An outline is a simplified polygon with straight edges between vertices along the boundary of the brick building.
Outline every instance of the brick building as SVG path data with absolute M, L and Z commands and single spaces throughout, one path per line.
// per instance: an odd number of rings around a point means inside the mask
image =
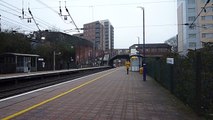
M 60 67 L 58 67 L 60 69 L 69 68 L 71 64 L 86 66 L 91 65 L 94 61 L 94 57 L 93 44 L 91 41 L 81 38 L 63 33 L 59 32 L 52 32 L 44 31 L 40 33 L 44 39 L 43 42 L 41 42 L 43 45 L 50 46 L 52 51 L 55 51 L 55 53 L 59 53 L 60 51 L 60 55 L 56 56 L 56 69 L 57 69 L 57 65 L 60 64 Z M 52 66 L 53 62 L 51 57 L 50 59 L 46 61 Z

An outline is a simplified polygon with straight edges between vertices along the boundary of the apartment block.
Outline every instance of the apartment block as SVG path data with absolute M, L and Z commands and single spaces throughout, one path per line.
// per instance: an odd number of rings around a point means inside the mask
M 203 9 L 205 4 L 206 4 L 206 0 L 178 0 L 177 4 L 177 8 L 178 28 L 178 52 L 181 54 L 186 54 L 188 50 L 189 49 L 193 49 L 193 50 L 202 48 L 204 43 L 209 42 L 213 42 L 213 5 L 212 7 L 213 0 L 209 0 L 211 1 L 206 5 L 205 9 Z
M 84 27 L 83 38 L 89 40 L 93 42 L 96 50 L 101 50 L 106 53 L 110 53 L 110 51 L 114 49 L 114 28 L 110 22 L 108 21 L 110 20 L 100 20 L 102 21 L 97 21 L 85 24 L 84 23 Z
M 212 3 L 213 5 L 213 0 L 210 0 L 210 1 L 206 6 L 204 10 L 203 7 L 206 3 L 206 0 L 197 0 L 198 11 L 201 11 L 203 8 L 203 12 L 201 12 L 199 19 L 198 17 L 199 24 L 200 28 L 199 26 L 200 32 L 199 31 L 200 35 L 200 38 L 201 42 L 206 43 L 213 43 L 213 7 Z
M 111 52 L 114 48 L 114 28 L 109 21 L 110 20 L 104 20 L 100 21 L 104 27 L 103 36 L 104 34 L 103 39 L 104 42 L 103 43 L 103 48 L 105 52 Z

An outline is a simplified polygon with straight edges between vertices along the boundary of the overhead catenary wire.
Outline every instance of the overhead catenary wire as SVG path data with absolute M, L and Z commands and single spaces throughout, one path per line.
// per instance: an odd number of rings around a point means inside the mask
M 199 13 L 195 18 L 193 22 L 189 25 L 189 27 L 193 27 L 194 26 L 194 22 L 195 22 L 202 12 L 204 9 L 205 11 L 205 8 L 210 1 L 211 0 L 207 0 L 207 1 L 204 6 L 205 7 L 202 7 L 201 11 Z
M 1 31 L 1 14 L 0 16 L 0 33 Z
M 19 13 L 19 11 L 15 9 L 14 9 L 13 5 L 12 7 L 8 6 L 10 4 L 5 5 L 1 3 L 0 2 L 0 6 L 2 6 L 13 11 L 17 13 Z
M 27 14 L 24 14 L 28 12 L 25 12 L 23 8 L 21 9 L 22 8 L 18 8 L 14 6 L 13 5 L 6 2 L 2 0 L 0 0 L 0 2 L 3 2 L 1 3 L 0 4 L 0 5 L 5 7 L 6 9 L 10 9 L 11 11 L 11 12 L 7 10 L 0 9 L 0 11 L 4 11 L 3 12 L 11 14 L 18 17 L 22 19 L 25 19 L 24 16 L 27 16 Z M 20 9 L 22 12 L 22 16 L 16 14 L 20 14 Z M 28 19 L 28 20 L 32 18 L 28 17 L 26 19 Z M 6 5 L 1 4 L 3 3 Z
M 0 0 L 0 2 L 4 3 L 5 4 L 7 5 L 4 5 L 0 3 L 0 5 L 5 7 L 6 8 L 11 10 L 12 12 L 7 11 L 9 10 L 5 11 L 7 10 L 1 10 L 11 14 L 19 17 L 20 18 L 22 17 L 20 15 L 16 15 L 19 14 L 20 14 L 20 10 L 22 10 L 22 14 L 24 12 L 23 9 L 16 7 L 13 5 L 6 2 L 2 0 Z M 16 14 L 15 13 L 13 12 L 16 12 Z M 25 13 L 25 15 L 26 15 L 26 14 Z
M 195 28 L 199 28 L 199 30 L 198 30 L 192 34 L 195 34 L 196 36 L 199 35 L 203 35 L 200 33 L 202 33 L 207 30 L 213 30 L 213 26 L 212 28 L 208 28 L 196 25 L 197 24 L 193 24 Z M 180 25 L 184 25 L 190 27 L 187 29 L 192 29 L 192 27 L 188 26 L 191 24 L 177 24 Z M 184 39 L 189 40 L 193 39 L 195 39 L 188 36 Z M 204 16 L 208 14 L 208 12 L 206 12 Z M 202 38 L 202 36 L 198 36 L 201 38 Z M 189 50 L 185 50 L 183 51 L 187 51 Z M 192 41 L 196 42 L 194 40 Z M 201 42 L 203 43 L 202 40 Z M 178 34 L 179 34 L 179 33 L 178 32 Z
M 34 18 L 34 17 L 29 7 L 28 10 L 28 11 L 32 18 L 35 24 L 39 31 L 41 31 L 38 24 Z
M 128 3 L 124 4 L 107 4 L 93 5 L 96 6 L 114 6 L 112 5 L 116 6 L 129 5 L 134 5 L 137 3 Z M 54 26 L 50 25 L 46 22 L 43 21 L 43 22 L 39 20 L 40 19 L 34 16 L 35 20 L 39 23 L 39 26 L 42 24 L 45 26 L 53 28 L 56 28 Z M 52 7 L 50 7 L 42 1 L 40 0 L 35 0 L 38 1 L 49 9 L 50 9 L 56 13 L 57 13 L 58 16 L 59 12 Z M 149 4 L 154 3 L 152 4 L 156 3 L 160 3 L 164 2 L 164 3 L 168 2 L 172 2 L 175 0 L 171 1 L 170 1 L 166 0 L 168 1 L 164 1 L 152 2 L 142 2 L 139 4 L 144 3 Z M 117 27 L 120 28 L 128 28 L 128 26 L 120 26 L 122 27 Z M 165 26 L 163 25 L 158 25 L 161 26 Z M 89 7 L 91 6 L 87 6 L 85 7 Z M 33 13 L 35 14 L 34 11 Z M 148 26 L 151 27 L 153 26 Z M 157 24 L 156 26 L 158 26 Z M 154 25 L 153 27 L 155 27 Z M 0 0 L 1 1 L 3 0 Z M 76 27 L 76 24 L 75 25 Z
M 152 4 L 167 3 L 172 3 L 170 2 L 178 3 L 174 0 L 170 0 L 172 1 L 162 1 L 150 2 L 146 2 L 132 3 L 128 3 L 120 4 L 122 3 L 114 4 L 99 4 L 93 5 L 95 4 L 91 5 L 72 5 L 70 6 L 70 5 L 66 7 L 91 7 L 91 6 L 96 7 L 106 7 L 110 6 L 108 7 L 117 6 L 129 6 L 143 4 Z M 48 8 L 58 8 L 55 6 L 51 6 L 53 7 L 48 6 Z M 44 8 L 40 8 L 42 7 L 38 8 L 32 8 L 35 9 L 46 9 Z
M 69 11 L 65 5 L 65 8 L 67 12 L 73 23 L 78 31 L 79 33 L 80 31 L 76 24 L 71 16 L 71 13 L 70 15 Z
M 40 28 L 39 27 L 40 25 L 42 28 L 46 28 L 41 26 L 45 26 L 48 27 L 45 29 L 51 28 L 60 30 L 61 29 L 57 27 L 52 25 L 45 21 L 37 17 L 32 16 L 34 17 L 33 18 L 29 17 L 25 17 L 27 18 L 23 17 L 28 15 L 26 14 L 29 12 L 28 16 L 31 16 L 32 14 L 31 10 L 29 10 L 29 8 L 27 13 L 26 11 L 25 13 L 24 8 L 20 9 L 22 8 L 18 8 L 14 6 L 13 5 L 6 2 L 2 0 L 0 0 L 0 6 L 1 4 L 4 8 L 5 9 L 0 9 L 0 11 L 3 11 L 4 12 L 12 15 L 22 19 L 28 19 L 28 23 L 30 19 L 34 19 L 33 20 L 35 23 L 38 29 L 40 30 Z M 58 14 L 56 10 L 52 9 L 54 12 Z M 48 6 L 42 2 L 39 0 L 37 1 L 40 1 L 42 3 L 44 4 L 42 5 Z M 22 16 L 18 14 L 22 13 Z M 40 23 L 39 26 L 38 25 L 38 22 Z M 9 12 L 8 10 L 9 8 Z M 36 21 L 37 21 L 38 21 L 37 23 Z M 23 12 L 20 12 L 21 11 Z
M 31 28 L 32 30 L 35 29 L 31 27 L 22 23 L 7 17 L 2 15 L 2 18 L 6 18 L 7 19 L 15 23 L 16 24 L 18 24 L 25 27 L 26 28 Z M 2 19 L 4 20 L 6 19 Z
M 211 29 L 213 29 L 213 28 L 209 28 L 201 26 L 199 26 L 193 23 L 194 26 L 200 29 L 203 29 L 198 31 L 198 32 L 195 33 L 198 34 L 199 34 L 206 30 Z M 178 24 L 181 25 L 185 25 L 190 27 L 188 28 L 191 29 L 193 28 L 189 26 L 192 25 L 187 23 L 186 23 L 184 24 Z M 206 11 L 204 16 L 206 16 L 209 12 L 208 10 L 207 13 Z M 187 39 L 189 39 L 188 37 Z M 208 1 L 207 0 L 207 2 L 208 2 Z
M 64 23 L 66 23 L 61 16 L 59 12 L 58 14 L 58 11 L 55 10 L 51 7 L 50 7 L 46 4 L 40 0 L 35 0 L 38 2 L 52 11 L 56 14 L 59 15 L 59 16 Z
M 44 25 L 51 28 L 55 28 L 55 27 L 49 24 L 48 26 L 48 23 L 40 19 L 35 17 L 35 18 L 39 20 L 36 21 L 38 21 Z M 15 16 L 20 18 L 21 16 L 18 15 L 13 13 L 6 10 L 0 9 L 0 11 L 2 11 L 6 13 L 8 13 Z M 21 24 L 23 24 L 22 22 Z M 44 26 L 43 28 L 45 28 Z M 58 28 L 57 27 L 57 29 L 58 29 Z
M 43 20 L 37 17 L 33 16 L 34 21 L 38 21 L 40 23 L 41 23 L 40 25 L 39 23 L 40 27 L 41 25 L 42 23 L 45 27 L 46 26 L 50 28 L 56 28 L 54 26 Z M 32 11 L 29 12 L 29 8 L 28 7 L 28 12 L 31 13 L 30 15 L 30 17 L 32 13 L 30 12 Z M 21 10 L 25 13 L 26 13 L 23 9 Z M 38 23 L 36 22 L 37 24 L 38 25 Z M 43 28 L 45 28 L 44 26 Z M 58 28 L 57 27 L 57 29 L 58 29 Z
M 14 8 L 19 9 L 17 10 L 21 10 L 22 9 L 18 8 L 15 6 L 6 2 L 2 0 L 0 0 L 2 2 L 8 5 L 13 7 Z
M 11 23 L 15 25 L 25 27 L 23 28 L 30 30 L 31 30 L 35 29 L 31 27 L 23 24 L 19 22 L 9 18 L 5 16 L 2 16 L 2 21 L 5 21 Z
M 170 0 L 172 1 L 161 1 L 151 2 L 147 2 L 133 3 L 128 3 L 120 4 L 122 3 L 116 4 L 99 4 L 93 5 L 95 4 L 91 5 L 69 5 L 66 7 L 87 7 L 91 8 L 91 6 L 95 7 L 112 6 L 110 7 L 115 6 L 129 6 L 143 4 L 152 4 L 167 3 L 172 3 L 170 2 L 178 3 L 174 0 Z M 47 7 L 35 7 L 31 9 L 47 9 L 45 8 L 53 9 L 55 11 L 53 8 L 58 8 L 58 6 L 48 6 L 44 5 Z
M 36 0 L 36 1 L 45 6 L 54 12 L 59 15 L 58 13 L 59 12 L 50 7 L 46 4 L 40 0 Z
M 151 25 L 144 25 L 147 27 L 166 27 L 173 26 L 177 26 L 177 24 L 153 24 Z M 115 28 L 122 29 L 135 28 L 140 28 L 144 26 L 138 25 L 133 25 L 131 26 L 115 26 Z
M 11 14 L 20 18 L 21 18 L 21 16 L 20 15 L 16 15 L 21 13 L 19 12 L 22 11 L 22 17 L 23 17 L 22 20 L 24 17 L 25 16 L 30 16 L 26 18 L 26 19 L 30 19 L 30 17 L 32 15 L 26 14 L 29 12 L 26 12 L 22 7 L 22 9 L 17 7 L 2 0 L 0 0 L 0 2 L 4 3 L 5 4 L 4 7 L 11 10 L 11 12 L 6 10 L 0 9 L 1 11 Z M 37 22 L 42 23 L 38 25 L 42 26 L 41 25 L 41 24 L 47 27 L 49 28 L 60 29 L 58 28 L 57 28 L 54 26 L 37 17 L 34 17 L 34 20 L 39 21 Z M 41 28 L 46 28 L 44 27 L 43 27 Z M 23 7 L 23 2 L 22 5 Z M 17 14 L 15 14 L 16 12 Z M 1 3 L 0 4 L 1 6 Z
M 13 13 L 6 10 L 0 9 L 0 11 L 2 11 L 6 13 L 8 13 L 15 16 L 20 17 L 19 15 Z
M 57 27 L 53 25 L 52 25 L 49 23 L 37 17 L 34 17 L 36 20 L 37 21 L 41 24 L 42 24 L 47 27 L 60 30 L 61 29 Z

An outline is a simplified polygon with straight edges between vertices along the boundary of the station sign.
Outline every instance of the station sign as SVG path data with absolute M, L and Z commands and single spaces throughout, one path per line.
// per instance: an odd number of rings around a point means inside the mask
M 174 58 L 167 58 L 167 64 L 174 64 Z

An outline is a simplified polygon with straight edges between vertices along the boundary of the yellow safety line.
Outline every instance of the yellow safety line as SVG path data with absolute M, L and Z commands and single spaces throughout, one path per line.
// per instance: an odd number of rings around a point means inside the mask
M 94 79 L 84 83 L 76 87 L 71 89 L 56 96 L 51 98 L 39 103 L 34 105 L 30 107 L 20 111 L 4 118 L 1 120 L 8 120 L 21 115 L 22 114 L 23 114 L 29 111 L 45 104 L 52 101 L 65 95 L 84 86 L 89 84 L 95 81 L 108 75 L 112 73 L 117 70 L 117 69 L 111 72 L 98 77 Z

